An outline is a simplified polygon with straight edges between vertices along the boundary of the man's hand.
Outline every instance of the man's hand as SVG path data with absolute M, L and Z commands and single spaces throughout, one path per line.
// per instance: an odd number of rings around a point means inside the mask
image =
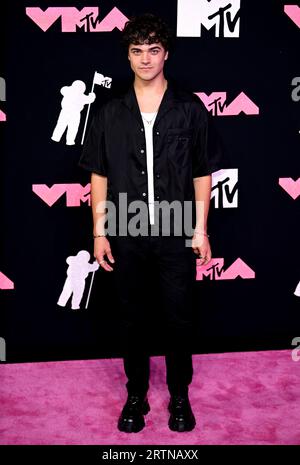
M 113 269 L 107 262 L 104 258 L 105 254 L 110 262 L 110 263 L 114 263 L 115 261 L 112 255 L 109 241 L 107 239 L 105 236 L 101 237 L 94 238 L 94 256 L 98 262 L 101 267 L 107 271 L 113 271 Z
M 200 265 L 205 265 L 209 263 L 211 259 L 211 250 L 209 242 L 208 237 L 202 234 L 197 234 L 196 232 L 193 236 L 192 241 L 192 247 L 194 251 L 195 254 L 200 255 L 201 255 L 200 261 Z

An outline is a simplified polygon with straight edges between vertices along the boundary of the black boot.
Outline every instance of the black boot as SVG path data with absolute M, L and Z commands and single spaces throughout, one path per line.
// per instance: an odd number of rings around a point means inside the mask
M 138 432 L 144 428 L 145 424 L 144 417 L 150 410 L 150 406 L 148 401 L 147 396 L 143 396 L 133 395 L 128 394 L 128 397 L 118 421 L 118 428 L 120 431 L 129 433 L 134 432 Z
M 173 431 L 183 432 L 184 431 L 190 431 L 194 429 L 196 422 L 194 415 L 191 408 L 188 395 L 174 395 L 170 397 L 170 401 L 168 407 L 169 412 L 171 413 L 168 424 L 169 428 Z

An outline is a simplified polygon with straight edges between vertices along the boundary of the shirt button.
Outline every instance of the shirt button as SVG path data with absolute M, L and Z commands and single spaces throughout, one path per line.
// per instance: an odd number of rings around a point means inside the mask
M 161 133 L 158 131 L 155 133 L 158 135 Z
M 144 149 L 142 149 L 141 148 L 140 153 L 144 153 Z
M 156 195 L 156 199 L 159 200 L 160 198 L 160 196 L 158 195 Z
M 144 169 L 142 172 L 141 170 L 141 174 L 144 175 L 145 173 Z
M 141 194 L 145 197 L 147 194 L 144 192 Z
M 141 127 L 140 129 L 142 133 L 144 130 L 145 129 Z
M 160 178 L 160 174 L 158 172 L 156 175 L 157 176 L 155 177 L 159 179 Z

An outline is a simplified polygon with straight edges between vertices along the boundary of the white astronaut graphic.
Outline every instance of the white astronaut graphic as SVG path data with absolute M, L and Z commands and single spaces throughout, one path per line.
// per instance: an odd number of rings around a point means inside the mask
M 81 112 L 85 105 L 94 102 L 96 97 L 95 93 L 91 92 L 87 95 L 85 94 L 86 86 L 84 82 L 80 80 L 75 80 L 71 86 L 63 86 L 60 91 L 63 96 L 61 103 L 62 108 L 60 112 L 56 126 L 51 137 L 53 141 L 59 142 L 66 129 L 67 129 L 66 138 L 66 145 L 74 145 L 80 122 Z
M 89 263 L 90 257 L 90 253 L 84 250 L 80 250 L 76 256 L 70 256 L 65 260 L 69 266 L 67 270 L 67 277 L 64 286 L 57 303 L 60 306 L 65 307 L 67 302 L 72 294 L 71 307 L 74 311 L 80 308 L 80 303 L 84 292 L 85 286 L 85 281 L 89 273 L 98 270 L 99 264 L 96 259 L 92 264 Z
M 294 292 L 294 296 L 295 295 L 299 297 L 300 297 L 300 280 L 299 283 L 298 283 Z

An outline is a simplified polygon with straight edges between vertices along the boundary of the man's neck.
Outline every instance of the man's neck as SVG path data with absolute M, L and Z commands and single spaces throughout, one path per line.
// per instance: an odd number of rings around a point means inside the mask
M 140 95 L 141 97 L 149 95 L 149 94 L 154 95 L 162 95 L 166 89 L 168 82 L 163 75 L 161 78 L 148 81 L 142 80 L 136 77 L 135 78 L 134 83 L 134 87 L 136 94 Z

